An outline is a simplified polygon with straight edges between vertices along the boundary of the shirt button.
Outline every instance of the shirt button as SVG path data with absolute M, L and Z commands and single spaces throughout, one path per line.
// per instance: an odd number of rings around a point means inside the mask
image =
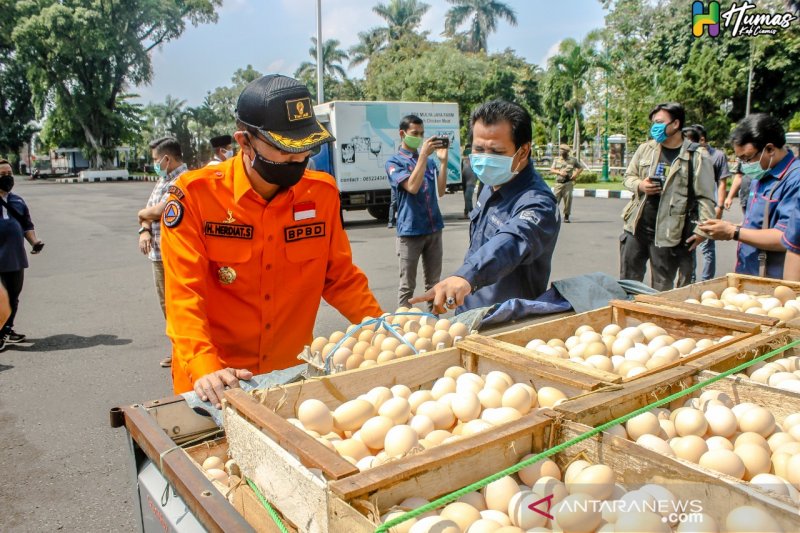
M 271 323 L 270 325 L 269 323 L 265 325 L 265 330 L 267 330 L 267 331 L 271 329 Z
M 269 294 L 266 294 L 264 297 L 265 301 L 269 301 L 271 298 Z
M 272 266 L 271 264 L 267 264 L 266 263 L 265 268 L 267 271 L 271 270 Z
M 268 236 L 267 240 L 268 242 L 272 242 L 273 240 L 273 236 L 271 235 L 269 236 Z

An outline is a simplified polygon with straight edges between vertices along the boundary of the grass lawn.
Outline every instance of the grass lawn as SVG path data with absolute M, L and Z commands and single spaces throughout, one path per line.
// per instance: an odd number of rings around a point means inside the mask
M 621 181 L 615 181 L 603 182 L 599 181 L 595 183 L 579 183 L 575 185 L 575 189 L 597 189 L 620 190 L 626 190 Z M 555 184 L 555 180 L 545 179 L 546 183 L 552 188 Z

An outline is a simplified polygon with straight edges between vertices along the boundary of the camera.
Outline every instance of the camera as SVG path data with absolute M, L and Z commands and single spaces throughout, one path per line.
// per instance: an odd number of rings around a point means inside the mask
M 450 140 L 448 136 L 446 135 L 439 135 L 434 137 L 434 139 L 438 140 L 440 143 L 442 148 L 449 148 L 450 144 Z

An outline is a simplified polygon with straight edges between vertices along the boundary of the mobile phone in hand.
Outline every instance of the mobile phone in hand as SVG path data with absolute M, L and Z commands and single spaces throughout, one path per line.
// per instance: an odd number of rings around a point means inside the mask
M 44 246 L 44 242 L 40 241 L 33 245 L 31 253 L 36 254 L 38 253 L 42 250 Z
M 434 137 L 440 142 L 440 147 L 443 148 L 449 148 L 450 142 L 450 140 L 448 136 L 444 135 Z

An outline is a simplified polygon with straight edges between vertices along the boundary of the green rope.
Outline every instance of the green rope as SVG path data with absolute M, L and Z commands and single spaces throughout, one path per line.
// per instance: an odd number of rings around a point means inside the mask
M 261 492 L 251 479 L 245 478 L 246 482 L 255 493 L 264 508 L 265 508 L 276 525 L 282 533 L 289 533 L 288 530 L 275 510 L 264 497 Z
M 374 533 L 386 533 L 390 528 L 452 502 L 468 493 L 482 489 L 489 484 L 502 478 L 516 473 L 526 467 L 561 452 L 570 447 L 594 436 L 613 426 L 624 423 L 635 417 L 687 395 L 713 383 L 743 370 L 760 361 L 766 360 L 795 346 L 800 344 L 800 338 L 784 346 L 742 364 L 732 369 L 723 372 L 705 381 L 699 382 L 681 391 L 636 410 L 628 414 L 601 425 L 568 441 L 542 452 L 506 469 L 431 502 L 423 506 L 410 511 L 381 525 L 376 529 Z

